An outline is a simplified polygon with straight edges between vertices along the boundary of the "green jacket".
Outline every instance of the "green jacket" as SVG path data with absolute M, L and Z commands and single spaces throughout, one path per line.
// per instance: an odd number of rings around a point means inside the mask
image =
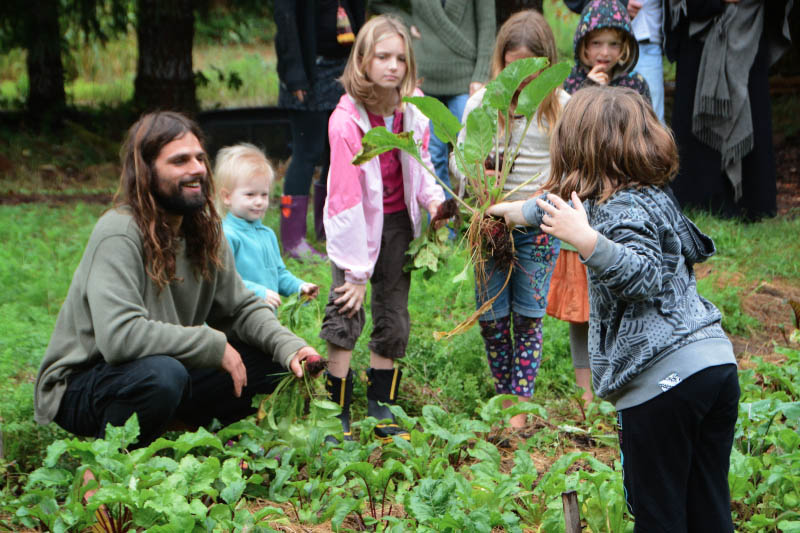
M 223 268 L 214 272 L 208 282 L 195 274 L 186 254 L 182 239 L 176 252 L 176 280 L 160 291 L 146 273 L 140 233 L 127 207 L 111 210 L 101 217 L 95 227 L 74 276 L 37 376 L 35 392 L 35 420 L 43 425 L 51 422 L 56 415 L 70 374 L 104 359 L 110 366 L 153 355 L 172 355 L 189 368 L 220 367 L 228 335 L 272 355 L 273 360 L 287 367 L 295 353 L 307 344 L 279 323 L 270 307 L 244 286 L 234 267 L 234 261 L 226 239 L 222 239 Z
M 422 90 L 429 95 L 448 96 L 467 93 L 471 82 L 486 82 L 489 74 L 490 60 L 494 45 L 496 28 L 494 0 L 447 0 L 443 8 L 440 0 L 410 0 L 411 14 L 387 3 L 375 2 L 370 5 L 371 10 L 399 16 L 409 26 L 417 26 L 422 39 L 411 39 L 418 68 L 418 75 L 422 80 Z

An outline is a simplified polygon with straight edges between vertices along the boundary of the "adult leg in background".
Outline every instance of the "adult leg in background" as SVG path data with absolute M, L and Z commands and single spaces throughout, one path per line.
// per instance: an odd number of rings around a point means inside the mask
M 326 111 L 310 111 L 290 110 L 288 114 L 292 136 L 292 157 L 284 181 L 284 188 L 281 200 L 281 216 L 280 229 L 282 245 L 285 253 L 293 258 L 300 258 L 309 254 L 320 256 L 306 241 L 307 223 L 307 209 L 309 201 L 309 193 L 315 166 L 322 161 L 327 141 L 327 124 L 330 113 Z
M 652 106 L 663 125 L 664 121 L 664 90 L 662 49 L 660 44 L 652 43 L 639 43 L 639 58 L 634 70 L 643 76 L 648 84 L 651 96 Z

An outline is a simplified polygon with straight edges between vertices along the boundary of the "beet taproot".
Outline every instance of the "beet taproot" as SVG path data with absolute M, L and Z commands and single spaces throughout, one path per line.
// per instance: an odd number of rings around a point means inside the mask
M 486 258 L 490 257 L 494 260 L 495 268 L 503 271 L 511 267 L 514 261 L 514 249 L 509 228 L 503 219 L 489 216 L 485 216 L 481 222 L 480 233 L 482 237 L 483 248 Z
M 328 361 L 324 359 L 318 355 L 310 355 L 304 360 L 306 372 L 311 375 L 315 376 L 322 372 L 323 370 L 327 369 Z

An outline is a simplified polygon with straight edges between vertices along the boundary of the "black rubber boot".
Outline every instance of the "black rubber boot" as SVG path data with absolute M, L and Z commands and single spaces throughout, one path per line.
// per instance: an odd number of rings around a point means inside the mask
M 337 417 L 341 420 L 343 433 L 343 440 L 348 441 L 354 440 L 350 428 L 350 409 L 352 397 L 353 385 L 353 379 L 352 370 L 349 370 L 346 378 L 337 378 L 326 371 L 326 389 L 329 395 L 329 399 L 338 404 L 342 409 L 342 413 Z M 337 444 L 341 442 L 331 434 L 326 437 L 326 442 L 331 442 Z
M 406 430 L 398 426 L 394 416 L 386 404 L 395 404 L 396 396 L 402 374 L 399 368 L 395 367 L 394 369 L 377 369 L 371 368 L 367 369 L 368 384 L 367 395 L 368 401 L 367 414 L 381 421 L 389 419 L 389 422 L 380 422 L 374 429 L 375 435 L 385 443 L 391 442 L 394 435 L 409 441 L 410 435 Z

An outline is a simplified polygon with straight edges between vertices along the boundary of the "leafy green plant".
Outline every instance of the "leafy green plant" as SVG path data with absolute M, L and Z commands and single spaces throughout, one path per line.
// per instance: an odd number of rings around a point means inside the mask
M 240 530 L 280 511 L 272 509 L 254 516 L 237 506 L 248 483 L 261 483 L 262 475 L 245 476 L 236 458 L 221 460 L 212 455 L 202 461 L 187 452 L 197 449 L 221 451 L 223 446 L 219 438 L 202 429 L 194 433 L 184 433 L 175 442 L 161 437 L 144 449 L 128 450 L 129 445 L 138 437 L 139 427 L 135 415 L 121 427 L 108 426 L 105 439 L 86 441 L 71 439 L 56 441 L 49 448 L 43 466 L 31 473 L 24 494 L 18 499 L 15 519 L 27 527 L 39 527 L 51 531 L 63 531 L 69 528 L 83 529 L 93 524 L 98 514 L 107 516 L 106 531 L 114 531 L 123 522 L 151 530 L 191 530 L 202 523 L 214 530 Z M 79 460 L 82 466 L 73 473 L 59 466 L 60 459 L 65 454 Z M 96 481 L 83 482 L 83 473 L 91 470 Z M 96 490 L 85 506 L 81 503 L 88 490 Z M 159 454 L 168 449 L 171 456 Z M 63 504 L 56 499 L 64 497 Z
M 292 331 L 296 331 L 303 326 L 310 325 L 321 326 L 322 318 L 322 300 L 318 299 L 312 299 L 304 294 L 297 293 L 287 297 L 277 309 L 279 320 Z
M 363 484 L 366 495 L 366 505 L 370 515 L 366 520 L 363 516 L 359 517 L 365 525 L 373 525 L 387 514 L 391 513 L 391 505 L 387 499 L 390 490 L 395 483 L 394 479 L 397 477 L 410 483 L 413 477 L 409 468 L 399 461 L 394 459 L 388 459 L 380 465 L 376 465 L 369 462 L 356 462 L 344 465 L 337 473 L 341 475 L 358 478 Z
M 463 124 L 438 100 L 431 97 L 407 97 L 403 100 L 413 104 L 428 117 L 439 137 L 454 145 L 454 155 L 458 168 L 465 175 L 466 200 L 460 198 L 428 168 L 422 162 L 420 152 L 411 132 L 391 133 L 384 127 L 373 128 L 362 137 L 362 149 L 353 159 L 353 165 L 359 165 L 391 149 L 401 149 L 416 159 L 449 192 L 467 214 L 468 224 L 466 238 L 479 286 L 484 286 L 486 281 L 485 262 L 490 255 L 501 271 L 508 270 L 507 284 L 513 262 L 514 254 L 510 231 L 503 221 L 485 215 L 486 209 L 516 191 L 504 192 L 504 185 L 538 106 L 547 95 L 562 84 L 570 69 L 569 64 L 563 62 L 549 67 L 547 58 L 526 58 L 509 64 L 497 77 L 488 84 L 482 104 L 467 116 L 464 143 L 458 143 L 458 136 Z M 438 339 L 466 331 L 491 305 L 496 295 L 449 333 L 438 335 Z M 524 116 L 526 124 L 517 146 L 510 146 L 512 120 L 516 116 Z M 484 164 L 493 149 L 495 154 L 506 154 L 502 161 L 496 160 L 495 167 L 499 170 L 488 173 Z M 431 249 L 419 246 L 416 253 L 424 252 L 425 256 L 420 262 L 427 265 L 433 263 Z
M 444 226 L 436 230 L 432 223 L 428 228 L 426 232 L 412 241 L 406 253 L 410 257 L 403 270 L 406 272 L 417 270 L 421 271 L 424 278 L 427 279 L 439 271 L 448 253 L 447 244 L 450 229 Z

